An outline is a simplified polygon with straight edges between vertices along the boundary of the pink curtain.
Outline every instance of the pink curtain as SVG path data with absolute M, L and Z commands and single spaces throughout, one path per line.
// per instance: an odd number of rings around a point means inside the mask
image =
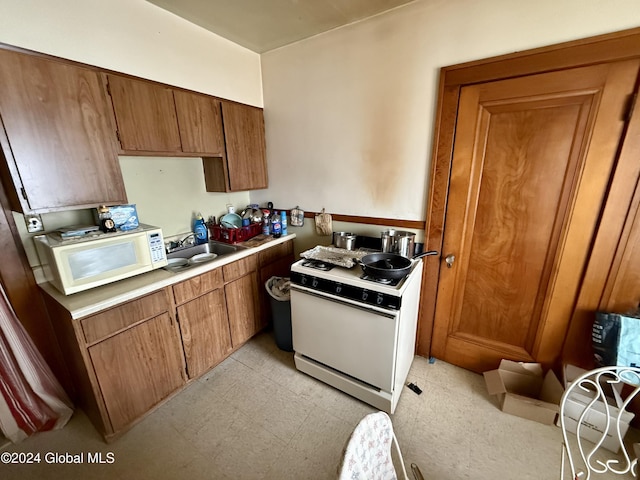
M 37 432 L 61 428 L 67 423 L 73 413 L 72 404 L 19 321 L 1 285 L 0 286 L 0 429 L 5 436 L 14 443 L 20 441 Z

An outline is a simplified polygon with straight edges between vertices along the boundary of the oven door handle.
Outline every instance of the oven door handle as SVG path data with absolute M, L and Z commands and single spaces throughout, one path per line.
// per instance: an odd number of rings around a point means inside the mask
M 374 314 L 386 317 L 390 319 L 396 319 L 399 312 L 392 313 L 370 305 L 343 299 L 337 296 L 324 292 L 320 293 L 314 290 L 309 289 L 295 284 L 291 284 L 290 290 L 313 296 L 344 305 L 345 306 L 365 311 Z

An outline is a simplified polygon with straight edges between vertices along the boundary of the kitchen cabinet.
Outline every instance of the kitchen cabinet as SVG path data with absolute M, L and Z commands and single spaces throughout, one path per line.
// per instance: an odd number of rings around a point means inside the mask
M 111 74 L 106 74 L 105 79 L 112 104 L 118 138 L 122 153 L 136 155 L 202 156 L 203 160 L 206 190 L 212 192 L 243 191 L 268 187 L 263 109 L 228 101 L 221 101 L 215 97 L 177 89 L 153 82 Z
M 174 90 L 174 96 L 183 152 L 188 153 L 224 156 L 225 150 L 220 101 L 213 97 L 184 91 Z
M 77 392 L 76 402 L 82 407 L 95 425 L 107 439 L 111 439 L 143 417 L 148 411 L 185 385 L 183 353 L 177 324 L 174 320 L 170 290 L 166 288 L 81 319 L 73 319 L 68 311 L 46 294 L 45 298 L 59 342 Z
M 263 109 L 237 103 L 221 101 L 224 134 L 226 149 L 226 157 L 207 157 L 203 159 L 206 189 L 211 192 L 244 191 L 254 189 L 268 188 L 265 135 Z
M 259 292 L 265 287 L 257 280 L 273 273 L 287 274 L 289 268 L 285 264 L 293 254 L 292 241 L 286 241 L 249 255 L 144 295 L 88 315 L 78 317 L 77 308 L 86 309 L 85 301 L 92 305 L 102 292 L 115 288 L 115 284 L 67 297 L 53 289 L 43 288 L 46 307 L 76 390 L 76 401 L 107 440 L 113 439 L 127 430 L 156 406 L 225 359 L 264 327 Z M 266 269 L 262 274 L 259 265 Z
M 220 101 L 214 97 L 187 91 L 174 89 L 158 83 L 109 74 L 106 78 L 108 91 L 111 96 L 119 143 L 123 152 L 133 154 L 162 154 L 198 156 L 205 155 L 225 156 L 225 149 Z
M 2 124 L 0 131 L 0 170 L 13 210 L 25 213 L 38 213 L 73 208 L 85 208 L 103 204 L 127 203 L 126 195 L 117 156 L 117 147 L 113 137 L 107 101 L 98 71 L 61 61 L 0 48 L 0 116 Z
M 165 313 L 136 325 L 89 348 L 88 352 L 113 430 L 118 431 L 130 424 L 183 385 L 181 355 L 176 332 L 170 314 Z
M 223 269 L 224 279 L 226 283 L 224 288 L 228 314 L 232 343 L 234 349 L 241 345 L 258 332 L 262 327 L 259 314 L 259 306 L 257 294 L 257 259 L 254 255 L 224 266 Z
M 222 269 L 217 269 L 189 280 L 179 283 L 173 287 L 174 295 L 177 306 L 177 315 L 187 368 L 188 377 L 192 379 L 198 377 L 221 361 L 231 352 L 232 348 L 228 317 L 223 286 Z
M 123 153 L 152 152 L 163 152 L 176 154 L 182 151 L 173 91 L 171 88 L 152 82 L 131 79 L 127 77 L 110 74 L 106 76 L 108 89 L 112 102 L 117 131 L 117 136 Z

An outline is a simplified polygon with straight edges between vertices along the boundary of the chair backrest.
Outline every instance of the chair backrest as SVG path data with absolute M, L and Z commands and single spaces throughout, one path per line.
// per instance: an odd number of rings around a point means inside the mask
M 637 457 L 634 453 L 630 458 L 629 451 L 625 446 L 624 439 L 631 415 L 626 409 L 640 390 L 640 367 L 609 366 L 589 371 L 576 378 L 568 387 L 562 397 L 560 408 L 560 424 L 563 436 L 563 449 L 561 479 L 587 480 L 594 476 L 608 474 L 631 475 L 637 479 Z M 617 397 L 617 405 L 611 405 L 607 398 Z M 565 471 L 568 464 L 571 476 L 567 477 Z M 613 453 L 618 447 L 620 453 Z
M 372 480 L 394 480 L 398 478 L 393 463 L 391 449 L 394 445 L 402 473 L 401 479 L 405 480 L 408 478 L 398 443 L 394 433 L 390 417 L 384 411 L 366 415 L 356 426 L 344 449 L 341 462 L 338 471 L 338 479 L 343 480 L 358 478 Z

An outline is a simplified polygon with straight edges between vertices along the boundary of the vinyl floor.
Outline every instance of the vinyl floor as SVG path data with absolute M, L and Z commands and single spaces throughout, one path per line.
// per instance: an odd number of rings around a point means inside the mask
M 342 450 L 353 429 L 362 417 L 375 409 L 296 370 L 292 354 L 278 350 L 270 333 L 263 333 L 253 339 L 219 365 L 161 406 L 112 444 L 105 443 L 82 411 L 77 411 L 64 429 L 37 434 L 17 445 L 4 445 L 2 452 L 40 453 L 41 463 L 25 465 L 0 465 L 0 479 L 155 479 L 335 479 Z M 501 413 L 495 399 L 487 394 L 482 376 L 439 361 L 432 363 L 421 357 L 415 357 L 408 379 L 424 390 L 420 396 L 405 387 L 392 421 L 407 465 L 416 463 L 427 480 L 559 479 L 561 453 L 561 434 L 559 428 Z M 81 463 L 47 463 L 66 454 L 83 455 Z M 105 464 L 89 464 L 87 458 L 101 452 Z

